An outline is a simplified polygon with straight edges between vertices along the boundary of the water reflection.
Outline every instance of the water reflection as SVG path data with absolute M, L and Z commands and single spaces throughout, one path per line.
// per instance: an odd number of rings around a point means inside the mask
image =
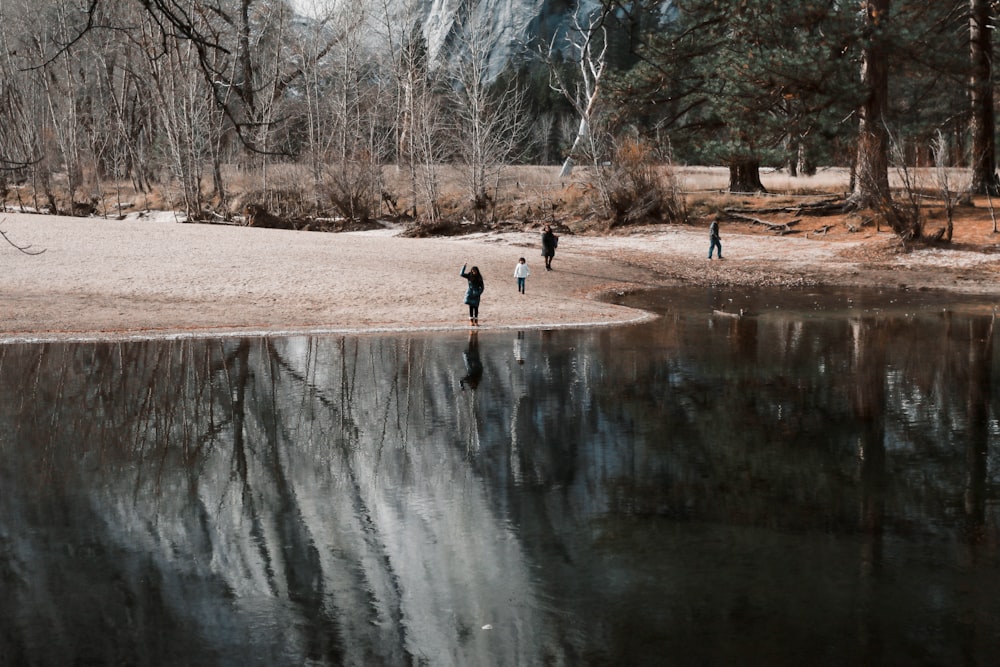
M 895 303 L 880 295 L 672 292 L 647 297 L 664 317 L 641 327 L 574 332 L 529 332 L 401 338 L 304 338 L 114 344 L 0 346 L 0 570 L 4 587 L 0 663 L 479 664 L 660 664 L 666 654 L 677 664 L 988 662 L 1000 647 L 996 460 L 997 414 L 992 309 L 934 302 L 930 294 Z
M 469 334 L 468 344 L 463 356 L 465 364 L 466 374 L 460 381 L 460 385 L 463 389 L 467 386 L 471 389 L 475 390 L 478 386 L 483 376 L 483 365 L 479 354 L 478 337 L 477 332 L 474 331 Z

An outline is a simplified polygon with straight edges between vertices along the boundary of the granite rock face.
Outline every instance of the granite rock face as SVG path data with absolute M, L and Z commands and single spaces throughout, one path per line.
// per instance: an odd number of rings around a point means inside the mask
M 465 48 L 465 41 L 469 26 L 483 27 L 482 35 L 488 44 L 488 78 L 495 78 L 504 68 L 512 55 L 525 47 L 528 42 L 537 41 L 547 44 L 553 36 L 565 31 L 572 22 L 573 15 L 578 12 L 583 15 L 600 7 L 598 0 L 483 0 L 474 3 L 468 0 L 390 0 L 387 4 L 397 23 L 421 26 L 431 61 L 440 64 L 462 58 Z

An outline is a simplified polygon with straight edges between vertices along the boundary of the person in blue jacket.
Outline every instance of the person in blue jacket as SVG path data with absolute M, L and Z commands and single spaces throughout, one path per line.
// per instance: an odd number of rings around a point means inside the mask
M 464 302 L 469 308 L 470 326 L 478 326 L 478 318 L 480 301 L 481 295 L 484 290 L 484 282 L 483 277 L 477 266 L 473 266 L 467 273 L 466 270 L 467 264 L 464 264 L 461 270 L 460 275 L 468 281 Z

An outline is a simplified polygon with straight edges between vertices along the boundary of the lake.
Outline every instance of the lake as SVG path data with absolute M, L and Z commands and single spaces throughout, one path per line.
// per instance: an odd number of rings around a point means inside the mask
M 139 342 L 0 344 L 0 664 L 259 665 L 699 665 L 992 664 L 1000 653 L 1000 461 L 997 448 L 1000 366 L 994 341 L 995 305 L 927 292 L 808 290 L 698 290 L 620 296 L 662 315 L 649 323 L 629 327 L 391 336 L 187 339 Z

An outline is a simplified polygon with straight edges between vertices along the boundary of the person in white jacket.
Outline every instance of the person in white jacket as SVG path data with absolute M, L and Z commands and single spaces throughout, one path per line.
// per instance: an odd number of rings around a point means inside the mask
M 530 275 L 530 271 L 526 263 L 526 258 L 521 257 L 515 267 L 514 272 L 514 276 L 517 280 L 518 291 L 523 295 L 525 292 L 526 278 Z

